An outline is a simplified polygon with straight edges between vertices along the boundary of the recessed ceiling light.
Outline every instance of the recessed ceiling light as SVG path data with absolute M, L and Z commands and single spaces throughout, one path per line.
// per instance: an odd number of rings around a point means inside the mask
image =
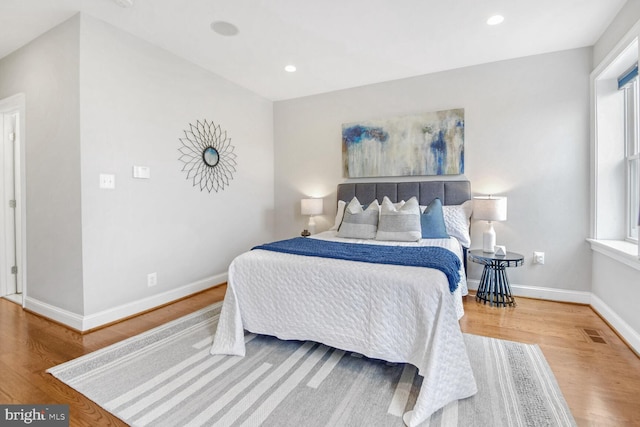
M 486 21 L 488 25 L 497 25 L 503 22 L 504 21 L 504 17 L 501 15 L 495 15 L 493 16 L 492 16 Z
M 233 36 L 237 35 L 239 31 L 237 27 L 233 24 L 225 21 L 216 21 L 211 24 L 212 30 L 217 33 L 224 36 Z
M 288 65 L 284 67 L 285 71 L 292 73 L 296 71 L 297 68 L 293 65 Z

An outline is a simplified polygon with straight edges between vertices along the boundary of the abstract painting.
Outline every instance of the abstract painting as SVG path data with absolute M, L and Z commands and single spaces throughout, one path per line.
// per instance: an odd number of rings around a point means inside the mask
M 342 125 L 342 134 L 343 166 L 344 176 L 349 178 L 429 175 L 454 175 L 464 173 L 464 109 L 452 109 L 448 110 L 352 123 Z

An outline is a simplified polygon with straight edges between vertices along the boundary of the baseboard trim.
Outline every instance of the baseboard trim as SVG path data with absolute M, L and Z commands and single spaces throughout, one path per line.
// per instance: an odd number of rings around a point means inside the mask
M 590 305 L 593 309 L 616 332 L 639 357 L 640 355 L 640 334 L 636 331 L 603 301 L 597 296 L 592 294 L 592 300 Z
M 55 321 L 76 330 L 82 332 L 101 327 L 166 304 L 202 291 L 217 286 L 226 282 L 228 277 L 227 273 L 213 276 L 158 294 L 92 314 L 84 316 L 51 305 L 27 296 L 25 300 L 25 309 Z
M 589 305 L 591 302 L 591 298 L 592 294 L 589 292 L 540 287 L 512 284 L 510 285 L 513 296 L 516 296 L 553 301 L 566 302 Z M 468 281 L 468 288 L 476 291 L 479 285 L 479 280 L 472 279 Z
M 575 303 L 589 305 L 627 344 L 636 354 L 640 355 L 640 334 L 633 329 L 630 325 L 594 294 L 590 292 L 565 290 L 561 289 L 526 286 L 513 284 L 511 286 L 512 294 L 516 296 L 554 301 Z M 468 287 L 473 290 L 477 290 L 479 284 L 479 280 L 468 280 Z
M 54 306 L 31 297 L 27 296 L 24 299 L 24 303 L 23 308 L 28 311 L 56 322 L 78 331 L 82 331 L 83 316 L 73 312 Z

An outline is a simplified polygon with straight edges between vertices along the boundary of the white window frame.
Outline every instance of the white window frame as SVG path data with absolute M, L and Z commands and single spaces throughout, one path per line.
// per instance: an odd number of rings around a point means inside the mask
M 623 88 L 625 100 L 625 111 L 624 115 L 625 125 L 625 158 L 626 180 L 626 210 L 625 214 L 627 227 L 625 239 L 634 243 L 638 243 L 638 223 L 639 215 L 638 211 L 640 204 L 640 156 L 639 133 L 640 126 L 639 105 L 639 88 L 638 77 L 636 77 Z
M 590 236 L 588 240 L 593 250 L 608 256 L 635 269 L 640 270 L 640 238 L 634 242 L 631 225 L 633 212 L 631 208 L 632 198 L 628 195 L 632 188 L 630 177 L 635 154 L 628 156 L 625 122 L 625 93 L 618 89 L 618 77 L 638 62 L 639 54 L 640 20 L 593 71 L 590 79 L 591 101 L 591 171 Z M 637 126 L 634 130 L 634 138 L 640 137 L 640 133 Z M 640 110 L 636 102 L 635 122 Z

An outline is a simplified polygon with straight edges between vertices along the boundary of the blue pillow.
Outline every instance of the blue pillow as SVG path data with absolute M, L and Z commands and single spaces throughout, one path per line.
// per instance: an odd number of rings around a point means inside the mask
M 440 199 L 436 198 L 426 207 L 424 212 L 420 216 L 422 234 L 422 238 L 430 239 L 443 238 L 450 238 L 447 233 L 443 215 L 442 203 Z

